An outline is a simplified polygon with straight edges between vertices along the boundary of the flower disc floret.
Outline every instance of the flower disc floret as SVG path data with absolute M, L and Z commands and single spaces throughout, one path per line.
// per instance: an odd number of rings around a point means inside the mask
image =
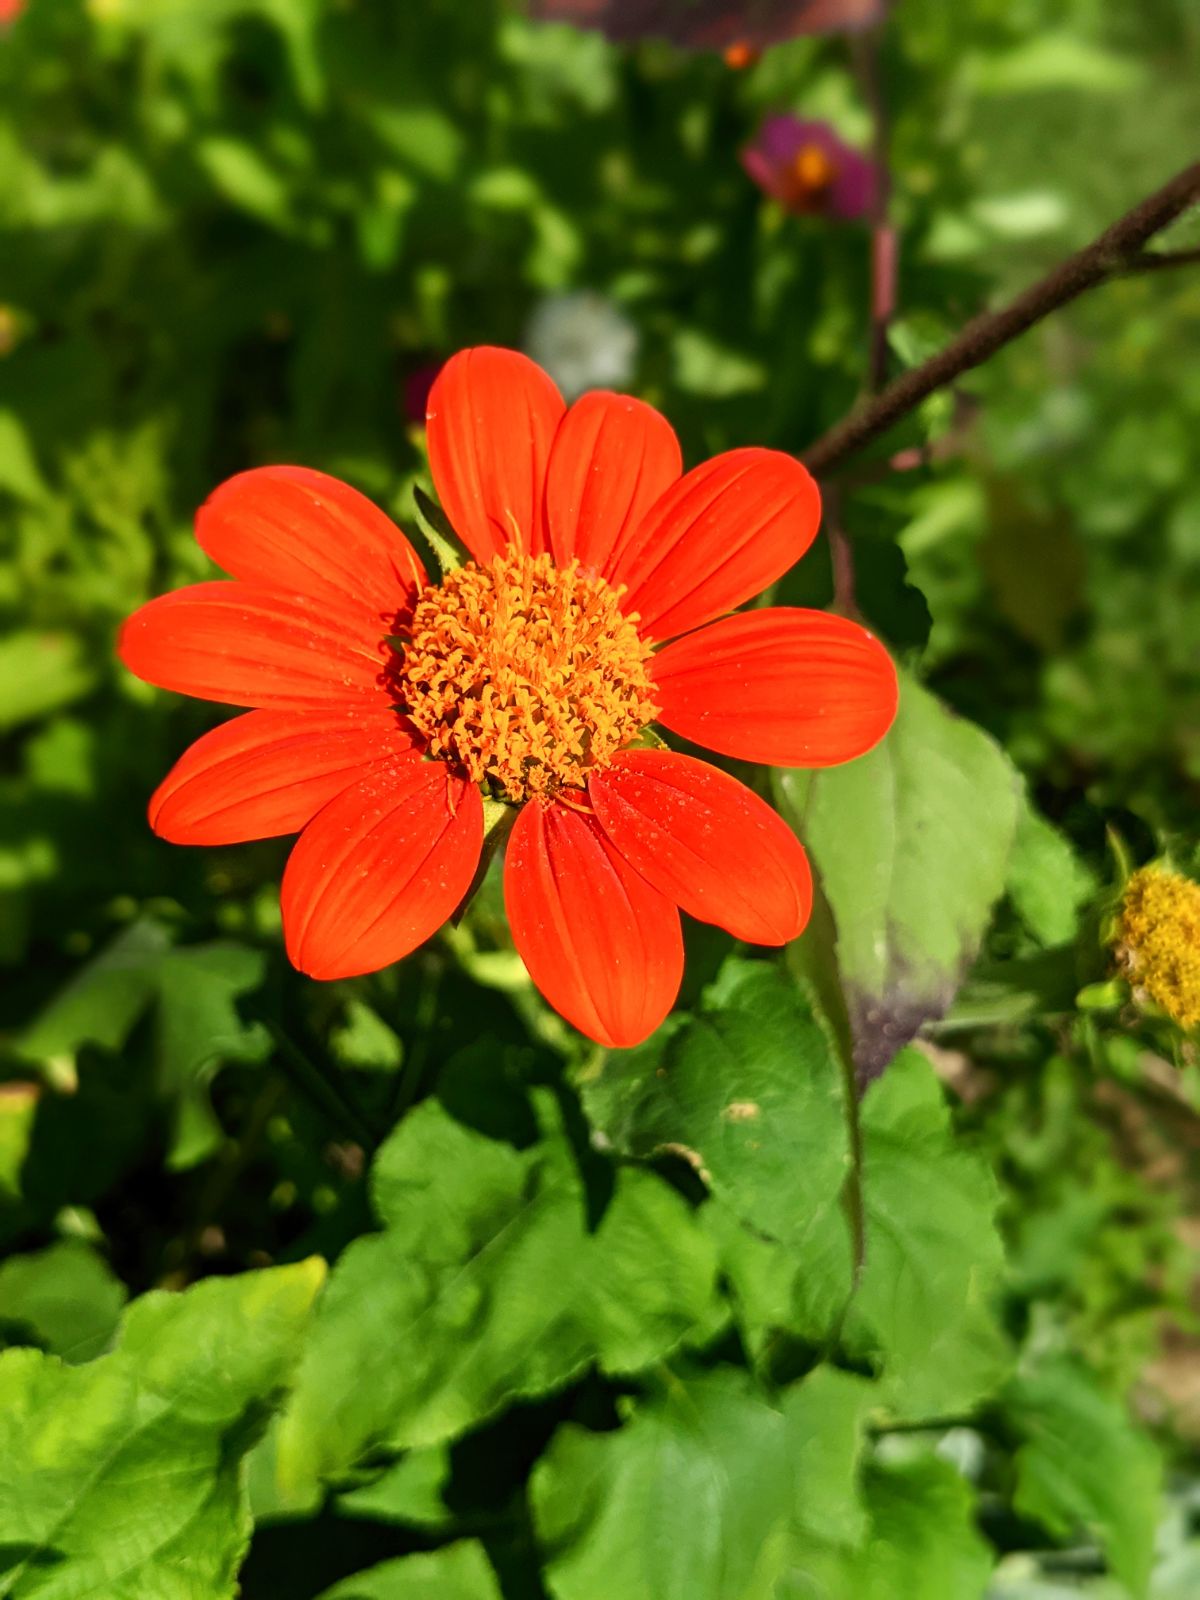
M 514 802 L 584 787 L 589 773 L 604 767 L 658 715 L 649 667 L 650 646 L 639 637 L 635 617 L 621 613 L 621 591 L 574 561 L 559 570 L 549 555 L 528 556 L 518 553 L 464 566 L 424 593 L 416 605 L 393 679 L 393 692 L 433 754 L 459 767 L 473 781 Z
M 1119 956 L 1129 978 L 1181 1026 L 1188 1029 L 1200 1022 L 1200 886 L 1179 874 L 1148 866 L 1134 873 L 1128 881 L 1122 901 L 1119 931 Z

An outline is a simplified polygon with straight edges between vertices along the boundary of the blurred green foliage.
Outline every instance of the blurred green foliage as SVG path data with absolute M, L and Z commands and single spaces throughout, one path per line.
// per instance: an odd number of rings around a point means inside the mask
M 283 845 L 185 852 L 153 839 L 143 815 L 151 788 L 214 713 L 149 691 L 115 666 L 114 630 L 143 598 L 208 574 L 189 517 L 222 477 L 257 462 L 294 460 L 345 476 L 412 527 L 412 486 L 427 479 L 414 397 L 433 364 L 474 341 L 518 345 L 565 293 L 595 294 L 636 337 L 630 386 L 672 417 L 690 461 L 744 442 L 801 450 L 854 403 L 866 367 L 869 246 L 864 228 L 786 216 L 760 199 L 736 158 L 765 112 L 790 108 L 866 145 L 871 117 L 846 39 L 802 39 L 735 74 L 718 57 L 532 24 L 494 0 L 34 0 L 0 36 L 0 1264 L 0 1377 L 8 1402 L 0 1500 L 0 1595 L 224 1595 L 311 1597 L 813 1600 L 1191 1596 L 1200 1590 L 1196 1281 L 1200 1075 L 1194 1043 L 1105 983 L 1102 929 L 1118 885 L 1106 829 L 1134 856 L 1200 867 L 1200 269 L 1128 275 L 1076 304 L 925 405 L 833 485 L 864 612 L 913 674 L 902 725 L 881 751 L 844 772 L 775 775 L 778 804 L 805 836 L 824 883 L 812 929 L 782 962 L 746 959 L 710 928 L 692 928 L 681 1010 L 645 1048 L 600 1061 L 539 1005 L 510 949 L 493 881 L 463 924 L 397 968 L 347 985 L 308 985 L 281 958 L 277 892 Z M 901 273 L 891 366 L 910 366 L 1172 174 L 1194 146 L 1200 18 L 1192 1 L 901 0 L 881 44 Z M 779 587 L 783 603 L 830 602 L 825 543 Z M 849 1052 L 874 1070 L 919 1032 L 847 1121 Z M 889 471 L 893 453 L 935 442 L 926 465 Z M 1159 244 L 1195 249 L 1200 223 L 1186 217 Z

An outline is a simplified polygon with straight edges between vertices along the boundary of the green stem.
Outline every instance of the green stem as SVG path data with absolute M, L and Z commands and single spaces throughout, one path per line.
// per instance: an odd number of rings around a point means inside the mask
M 184 1281 L 191 1281 L 193 1264 L 200 1250 L 200 1243 L 206 1228 L 217 1221 L 239 1178 L 256 1154 L 270 1119 L 282 1103 L 285 1085 L 283 1076 L 272 1072 L 260 1089 L 239 1132 L 231 1157 L 215 1165 L 201 1194 L 197 1207 L 197 1219 L 186 1236 L 181 1269 Z
M 411 1050 L 406 1044 L 405 1053 L 388 1108 L 387 1116 L 389 1129 L 395 1125 L 416 1099 L 423 1082 L 433 1026 L 436 1019 L 438 997 L 445 966 L 441 957 L 431 953 L 426 959 L 425 980 L 421 989 L 414 1019 L 415 1024 Z
M 479 861 L 474 875 L 461 901 L 449 920 L 454 929 L 459 927 L 475 895 L 481 886 L 499 849 L 505 844 L 517 817 L 518 807 L 485 797 L 483 804 L 485 817 L 484 837 Z
M 851 1165 L 846 1180 L 843 1197 L 851 1230 L 854 1272 L 853 1287 L 857 1288 L 866 1257 L 866 1220 L 862 1177 L 863 1167 L 863 1142 L 859 1090 L 853 1060 L 844 1050 L 839 1050 L 838 1055 L 842 1084 Z
M 373 1152 L 379 1141 L 363 1115 L 348 1098 L 295 1043 L 277 1022 L 264 1020 L 274 1040 L 282 1068 L 293 1083 L 325 1114 L 331 1117 L 358 1142 Z

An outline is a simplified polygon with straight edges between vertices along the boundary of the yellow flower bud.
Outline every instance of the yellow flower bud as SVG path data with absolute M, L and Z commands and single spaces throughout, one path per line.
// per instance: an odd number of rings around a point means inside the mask
M 1117 938 L 1117 957 L 1134 990 L 1150 998 L 1182 1027 L 1190 1028 L 1200 1022 L 1200 886 L 1177 873 L 1153 866 L 1137 870 L 1128 880 L 1121 905 Z

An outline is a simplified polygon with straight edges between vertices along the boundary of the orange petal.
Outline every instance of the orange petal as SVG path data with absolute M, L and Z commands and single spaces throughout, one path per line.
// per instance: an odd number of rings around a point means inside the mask
M 579 1030 L 607 1047 L 628 1047 L 644 1040 L 666 1016 L 677 994 L 684 966 L 679 914 L 669 899 L 652 887 L 620 857 L 593 816 L 558 805 L 545 806 L 535 800 L 522 809 L 508 842 L 504 884 L 506 906 L 515 944 L 533 980 L 551 1005 Z
M 588 791 L 598 819 L 622 857 L 651 884 L 695 918 L 721 926 L 738 939 L 778 946 L 798 936 L 807 923 L 812 903 L 812 879 L 805 852 L 789 827 L 764 801 L 732 777 L 703 762 L 669 751 L 637 750 L 620 753 L 611 768 L 592 776 Z
M 682 470 L 679 445 L 672 427 L 660 413 L 638 399 L 597 390 L 579 398 L 562 419 L 554 439 L 548 468 L 545 511 L 549 544 L 558 566 L 565 566 L 573 557 L 607 577 L 646 511 L 679 476 Z
M 281 900 L 287 954 L 295 967 L 317 979 L 335 979 L 377 970 L 405 956 L 428 938 L 451 916 L 470 885 L 482 849 L 483 813 L 479 790 L 454 776 L 445 764 L 402 755 L 371 771 L 328 803 L 307 826 L 292 852 L 283 877 Z
M 432 476 L 442 507 L 453 527 L 476 560 L 485 563 L 511 546 L 533 555 L 546 551 L 543 505 L 547 465 L 554 434 L 566 406 L 550 377 L 530 359 L 514 351 L 485 346 L 462 351 L 445 363 L 432 387 L 427 406 L 428 447 Z
M 127 668 L 145 681 L 192 697 L 234 705 L 279 709 L 328 709 L 331 705 L 376 700 L 383 694 L 380 679 L 388 652 L 381 625 L 369 626 L 345 612 L 240 582 L 210 582 L 187 587 L 152 600 L 126 620 L 119 635 L 118 652 Z
M 415 743 L 394 712 L 384 708 L 359 714 L 343 710 L 331 712 L 251 711 L 208 732 L 186 751 L 151 798 L 148 815 L 154 832 L 173 843 L 192 845 L 220 845 L 299 832 L 323 806 L 362 776 L 376 762 L 413 749 Z
M 355 611 L 364 608 L 377 618 L 388 618 L 410 609 L 426 579 L 420 562 L 402 531 L 367 498 L 340 480 L 307 468 L 275 466 L 245 471 L 222 484 L 198 512 L 195 537 L 211 558 L 232 576 L 276 591 Z
M 811 545 L 821 517 L 818 486 L 800 462 L 778 451 L 748 447 L 723 454 L 692 470 L 659 497 L 643 519 L 613 571 L 613 580 L 628 585 L 624 608 L 639 615 L 643 636 L 661 640 L 687 632 L 751 599 L 788 570 Z
M 768 608 L 726 618 L 668 646 L 654 657 L 653 666 L 661 724 L 691 741 L 723 754 L 779 766 L 826 767 L 854 759 L 875 746 L 891 726 L 899 699 L 895 667 L 881 643 L 860 624 L 824 612 L 789 608 Z

